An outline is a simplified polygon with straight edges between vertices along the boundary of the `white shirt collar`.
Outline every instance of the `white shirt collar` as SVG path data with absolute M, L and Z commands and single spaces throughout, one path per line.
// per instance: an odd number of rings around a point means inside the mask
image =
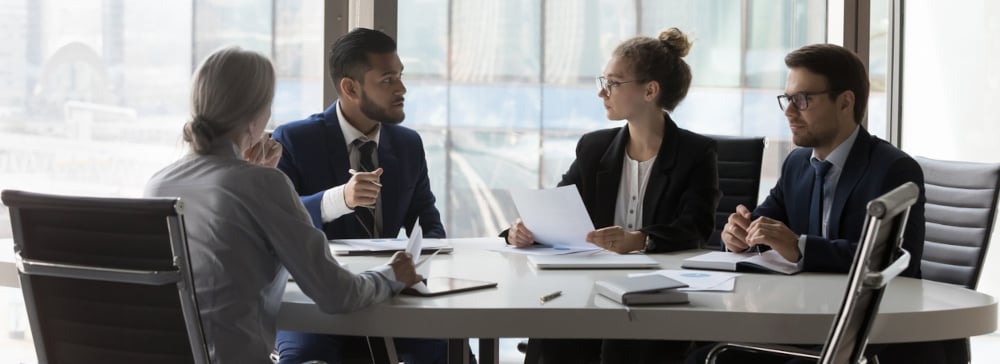
M 348 122 L 342 111 L 338 100 L 335 108 L 339 124 L 345 139 L 345 145 L 350 146 L 357 138 L 365 138 L 362 140 L 369 140 L 374 141 L 378 145 L 380 139 L 381 123 L 377 124 L 376 128 L 372 135 L 366 135 Z
M 851 135 L 840 144 L 829 154 L 825 160 L 831 162 L 838 170 L 842 170 L 846 163 L 846 161 L 858 135 L 861 126 L 857 125 Z M 820 160 L 817 156 L 814 149 L 812 153 L 812 158 Z

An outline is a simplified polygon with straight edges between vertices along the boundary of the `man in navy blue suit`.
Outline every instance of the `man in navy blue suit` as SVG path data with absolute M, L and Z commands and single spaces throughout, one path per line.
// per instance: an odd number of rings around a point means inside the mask
M 280 126 L 272 136 L 285 148 L 277 167 L 290 177 L 316 227 L 322 229 L 329 239 L 344 238 L 395 238 L 403 227 L 409 234 L 418 218 L 425 237 L 444 238 L 445 234 L 430 186 L 422 140 L 415 131 L 398 125 L 404 118 L 403 106 L 406 89 L 401 79 L 403 67 L 397 54 L 395 41 L 384 33 L 368 29 L 358 28 L 341 37 L 334 43 L 329 60 L 330 75 L 340 99 L 322 113 Z M 299 363 L 310 360 L 322 360 L 336 364 L 360 346 L 367 352 L 363 338 L 278 331 L 276 343 L 281 363 Z M 395 339 L 395 346 L 402 360 L 408 363 L 444 363 L 447 349 L 446 340 L 420 339 Z
M 784 162 L 780 178 L 764 202 L 752 212 L 742 205 L 730 216 L 721 236 L 727 250 L 739 252 L 761 245 L 775 250 L 789 262 L 797 263 L 804 271 L 846 273 L 849 269 L 859 241 L 868 202 L 906 182 L 913 182 L 922 187 L 920 197 L 912 207 L 904 234 L 903 247 L 911 253 L 910 265 L 902 275 L 919 279 L 924 237 L 924 181 L 921 168 L 910 156 L 885 141 L 869 134 L 860 124 L 865 115 L 869 92 L 869 79 L 861 60 L 852 52 L 838 45 L 818 44 L 803 47 L 787 55 L 784 61 L 789 69 L 784 95 L 778 95 L 779 104 L 788 120 L 793 142 L 800 147 L 792 151 Z M 941 353 L 934 344 L 889 344 L 878 356 L 882 363 L 939 363 Z

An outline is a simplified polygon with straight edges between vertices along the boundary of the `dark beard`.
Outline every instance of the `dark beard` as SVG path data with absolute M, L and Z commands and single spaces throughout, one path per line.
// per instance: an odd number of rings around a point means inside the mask
M 360 110 L 366 117 L 372 120 L 392 124 L 400 124 L 406 116 L 402 112 L 398 117 L 391 116 L 386 109 L 381 107 L 367 97 L 366 93 L 362 90 L 361 97 Z

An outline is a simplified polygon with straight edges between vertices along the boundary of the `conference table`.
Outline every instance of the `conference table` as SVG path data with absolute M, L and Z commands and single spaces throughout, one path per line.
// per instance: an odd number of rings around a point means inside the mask
M 530 265 L 525 255 L 487 250 L 504 244 L 500 238 L 447 239 L 447 240 L 455 248 L 451 254 L 438 254 L 430 263 L 428 277 L 450 277 L 497 282 L 498 287 L 434 297 L 398 296 L 378 305 L 350 313 L 328 314 L 319 311 L 311 300 L 293 283 L 288 284 L 277 323 L 280 329 L 320 333 L 381 337 L 450 338 L 449 362 L 464 362 L 464 352 L 452 348 L 465 347 L 466 338 L 480 338 L 479 363 L 497 363 L 497 337 L 647 339 L 754 342 L 759 343 L 822 344 L 844 297 L 846 274 L 802 273 L 790 276 L 776 274 L 742 273 L 736 279 L 735 290 L 728 292 L 689 292 L 689 304 L 626 307 L 593 292 L 593 281 L 655 270 L 616 269 L 539 270 Z M 870 343 L 916 342 L 968 337 L 994 332 L 997 324 L 997 301 L 991 296 L 958 286 L 930 281 L 901 277 L 892 281 L 885 293 L 879 315 L 870 334 Z M 356 273 L 387 262 L 389 257 L 342 256 L 336 258 Z M 683 259 L 705 251 L 684 251 L 675 253 L 650 255 L 660 264 L 660 269 L 679 269 Z M 561 290 L 560 297 L 543 303 L 539 298 Z

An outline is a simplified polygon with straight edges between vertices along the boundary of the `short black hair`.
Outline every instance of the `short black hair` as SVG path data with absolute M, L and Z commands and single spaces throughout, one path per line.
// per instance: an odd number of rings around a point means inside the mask
M 363 83 L 363 74 L 370 69 L 368 54 L 382 54 L 395 52 L 397 48 L 395 40 L 384 33 L 379 31 L 365 28 L 357 28 L 340 37 L 333 43 L 328 60 L 329 74 L 339 95 L 340 91 L 338 85 L 342 78 L 347 77 Z
M 855 53 L 841 46 L 832 44 L 814 44 L 802 47 L 788 54 L 785 58 L 786 66 L 790 68 L 804 68 L 812 72 L 823 76 L 827 79 L 829 90 L 829 95 L 831 99 L 843 92 L 850 90 L 855 94 L 854 113 L 855 121 L 860 124 L 866 113 L 870 86 L 868 74 L 862 61 Z

